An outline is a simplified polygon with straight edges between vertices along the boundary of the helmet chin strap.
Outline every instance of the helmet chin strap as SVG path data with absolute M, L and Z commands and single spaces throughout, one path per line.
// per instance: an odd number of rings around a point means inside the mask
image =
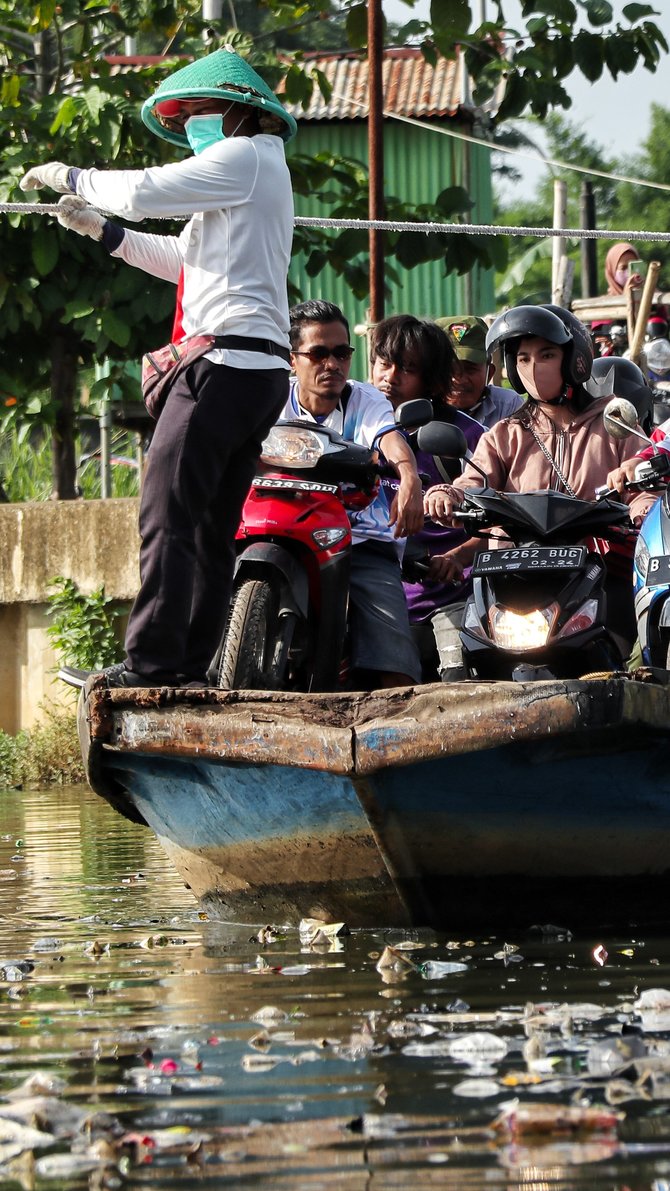
M 559 395 L 555 398 L 547 401 L 545 403 L 554 406 L 559 406 L 567 404 L 572 400 L 574 392 L 573 386 L 566 384 Z

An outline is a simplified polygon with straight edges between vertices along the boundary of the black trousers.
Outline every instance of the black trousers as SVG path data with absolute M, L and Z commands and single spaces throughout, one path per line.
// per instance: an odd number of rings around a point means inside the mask
M 150 445 L 140 504 L 140 590 L 131 611 L 125 641 L 127 667 L 146 676 L 180 674 L 187 680 L 203 678 L 219 643 L 227 615 L 235 559 L 234 540 L 264 438 L 276 420 L 288 396 L 288 370 L 247 370 L 235 369 L 200 359 L 184 372 L 171 389 Z

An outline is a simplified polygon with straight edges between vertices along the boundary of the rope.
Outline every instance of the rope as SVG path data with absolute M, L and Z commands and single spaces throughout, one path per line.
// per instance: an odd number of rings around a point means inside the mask
M 545 228 L 481 224 L 386 221 L 382 220 L 354 220 L 311 217 L 295 217 L 295 226 L 344 229 L 456 234 L 527 236 L 540 238 L 553 237 L 580 239 L 598 239 L 618 241 L 663 243 L 670 242 L 670 233 L 663 233 L 629 230 L 611 230 L 549 227 Z M 57 215 L 60 209 L 58 204 L 38 203 L 0 203 L 0 213 L 27 215 L 31 214 L 46 215 Z M 155 216 L 162 219 L 175 218 L 167 216 Z
M 559 228 L 550 227 L 544 228 L 518 226 L 439 223 L 402 222 L 375 220 L 355 220 L 296 217 L 294 223 L 298 226 L 315 226 L 319 227 L 418 232 L 432 233 L 527 236 L 540 238 L 551 237 L 631 241 L 670 242 L 670 233 L 662 233 L 628 230 L 614 230 Z

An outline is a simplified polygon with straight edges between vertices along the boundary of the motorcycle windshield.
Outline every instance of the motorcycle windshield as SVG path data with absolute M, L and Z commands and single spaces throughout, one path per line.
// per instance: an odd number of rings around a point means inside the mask
M 629 524 L 629 511 L 626 505 L 608 499 L 600 502 L 589 501 L 552 491 L 539 491 L 527 493 L 499 493 L 488 490 L 480 494 L 471 494 L 471 499 L 490 516 L 490 525 L 500 525 L 512 531 L 517 527 L 533 531 L 544 539 L 562 535 L 568 529 L 579 537 L 593 534 L 615 525 L 625 526 Z

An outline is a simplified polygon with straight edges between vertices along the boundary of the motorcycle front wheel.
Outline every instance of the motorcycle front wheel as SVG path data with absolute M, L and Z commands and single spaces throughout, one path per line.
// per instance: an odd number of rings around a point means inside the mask
M 289 689 L 289 653 L 295 620 L 291 615 L 280 616 L 280 594 L 277 586 L 267 579 L 245 579 L 234 592 L 222 647 L 216 665 L 216 685 L 223 689 L 269 689 L 274 690 Z

